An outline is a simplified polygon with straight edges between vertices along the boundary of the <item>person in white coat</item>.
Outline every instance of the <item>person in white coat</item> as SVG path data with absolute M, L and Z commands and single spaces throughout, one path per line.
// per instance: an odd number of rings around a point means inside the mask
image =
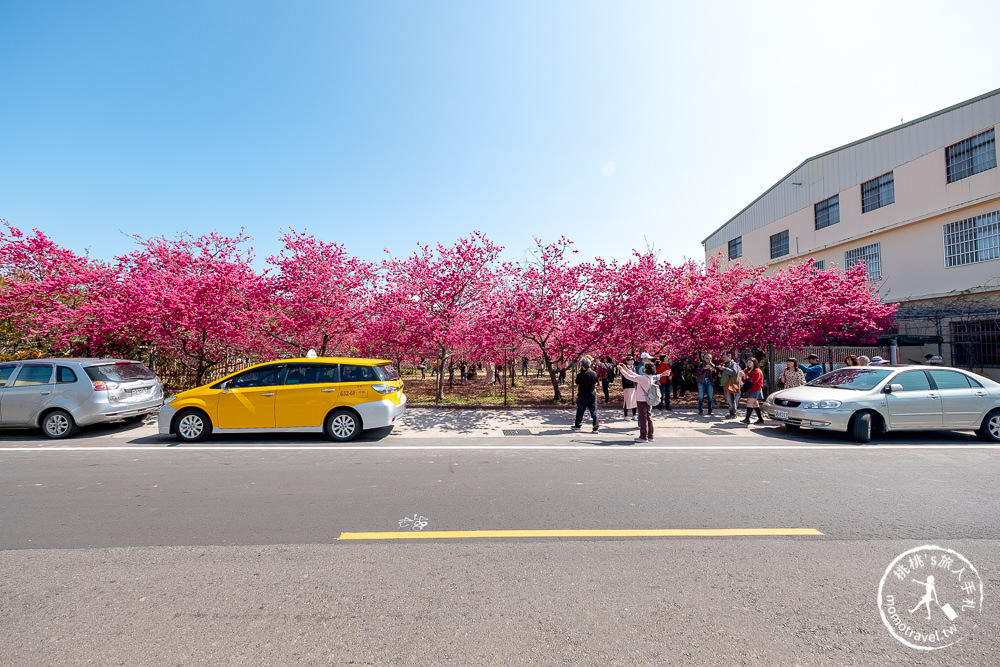
M 634 442 L 643 443 L 653 439 L 653 425 L 651 415 L 651 407 L 646 399 L 652 383 L 658 383 L 661 377 L 667 373 L 656 374 L 654 364 L 647 362 L 642 365 L 642 373 L 635 372 L 623 364 L 618 365 L 618 369 L 623 378 L 630 380 L 636 384 L 635 397 L 637 402 L 640 432 L 639 436 Z

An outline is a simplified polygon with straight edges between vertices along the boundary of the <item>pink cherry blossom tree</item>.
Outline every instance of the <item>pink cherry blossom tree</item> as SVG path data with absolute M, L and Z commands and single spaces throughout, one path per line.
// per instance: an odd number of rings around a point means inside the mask
M 496 263 L 502 248 L 494 244 L 483 233 L 476 232 L 450 246 L 439 244 L 433 248 L 422 244 L 413 255 L 403 259 L 391 258 L 382 263 L 377 298 L 378 314 L 371 322 L 364 339 L 364 346 L 370 349 L 405 349 L 436 358 L 440 371 L 437 376 L 437 399 L 444 399 L 444 370 L 457 353 L 468 353 L 470 336 L 490 301 L 488 297 L 496 281 L 497 269 Z
M 252 268 L 253 256 L 248 237 L 242 232 L 233 238 L 213 233 L 198 237 L 186 234 L 172 240 L 161 237 L 146 239 L 135 237 L 140 248 L 118 259 L 124 276 L 121 286 L 121 303 L 133 326 L 161 352 L 176 358 L 193 371 L 197 383 L 201 385 L 207 372 L 228 358 L 274 352 L 263 334 L 269 299 L 265 281 Z
M 347 353 L 358 346 L 357 332 L 364 326 L 370 307 L 370 297 L 374 275 L 373 265 L 348 254 L 343 245 L 319 240 L 313 236 L 290 230 L 279 238 L 285 248 L 281 254 L 270 257 L 267 261 L 276 271 L 269 281 L 272 292 L 273 319 L 269 323 L 269 334 L 289 349 L 302 350 L 313 348 L 323 357 L 331 350 Z

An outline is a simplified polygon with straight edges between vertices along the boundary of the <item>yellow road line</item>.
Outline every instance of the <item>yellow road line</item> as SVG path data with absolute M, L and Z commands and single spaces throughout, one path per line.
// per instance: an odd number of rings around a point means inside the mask
M 557 530 L 483 530 L 461 531 L 410 531 L 388 532 L 344 532 L 336 539 L 341 540 L 396 540 L 419 539 L 474 538 L 572 537 L 715 537 L 738 536 L 823 536 L 822 532 L 812 528 L 736 528 L 732 529 L 569 529 Z

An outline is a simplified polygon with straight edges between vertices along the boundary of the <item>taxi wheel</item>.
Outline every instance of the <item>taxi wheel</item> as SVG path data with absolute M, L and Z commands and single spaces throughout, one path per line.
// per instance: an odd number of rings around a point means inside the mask
M 174 423 L 174 430 L 178 439 L 183 442 L 197 442 L 202 441 L 208 437 L 212 429 L 211 422 L 205 413 L 200 410 L 194 409 L 188 409 L 182 411 L 178 414 Z
M 44 435 L 51 439 L 61 439 L 70 437 L 76 433 L 79 429 L 72 417 L 69 413 L 63 410 L 54 410 L 46 415 L 42 421 L 41 427 Z
M 350 441 L 356 438 L 360 435 L 362 429 L 359 417 L 354 413 L 348 410 L 337 410 L 329 415 L 325 421 L 324 428 L 327 437 L 334 441 L 345 442 Z

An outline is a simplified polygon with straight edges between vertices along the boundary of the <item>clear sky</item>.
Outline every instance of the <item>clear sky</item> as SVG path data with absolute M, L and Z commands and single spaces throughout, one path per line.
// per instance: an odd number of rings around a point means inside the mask
M 277 251 L 280 229 L 291 227 L 344 243 L 353 254 L 379 260 L 383 248 L 406 255 L 420 242 L 449 242 L 480 229 L 518 258 L 536 237 L 574 239 L 582 256 L 624 257 L 649 241 L 670 261 L 703 256 L 700 241 L 805 158 L 1000 87 L 1000 3 L 992 1 L 685 2 L 451 2 L 217 1 L 6 1 L 0 4 L 0 215 L 22 229 L 41 228 L 65 246 L 104 260 L 133 249 L 129 235 L 249 231 L 259 258 Z

